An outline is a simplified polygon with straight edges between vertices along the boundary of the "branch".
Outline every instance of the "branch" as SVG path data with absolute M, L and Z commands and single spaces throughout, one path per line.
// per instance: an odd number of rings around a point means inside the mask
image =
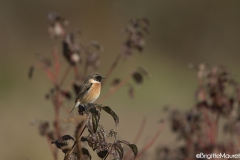
M 60 69 L 59 55 L 56 49 L 57 48 L 53 48 L 52 55 L 53 53 L 53 58 L 54 62 L 53 60 L 54 64 L 55 72 L 55 76 L 57 79 L 58 81 Z
M 86 119 L 84 122 L 84 124 L 81 128 L 81 132 L 78 137 L 80 138 L 77 140 L 77 138 L 73 145 L 69 153 L 68 152 L 69 155 L 72 154 L 74 148 L 77 143 L 78 142 L 80 142 L 81 136 L 86 128 L 86 124 L 85 126 L 86 123 Z
M 54 100 L 55 116 L 55 125 L 54 125 L 56 137 L 59 138 L 61 137 L 60 130 L 60 108 L 61 104 L 60 99 L 60 89 L 61 88 L 57 87 L 56 95 L 55 95 L 53 100 Z
M 49 69 L 40 63 L 37 63 L 34 65 L 38 66 L 38 67 L 43 69 L 47 75 L 49 79 L 54 85 L 55 87 L 56 83 L 56 78 L 50 69 Z
M 68 67 L 65 71 L 59 83 L 59 86 L 61 86 L 65 80 L 69 73 L 72 67 L 73 66 L 68 66 Z
M 145 127 L 145 125 L 147 120 L 146 116 L 145 118 L 143 118 L 141 125 L 139 129 L 138 133 L 133 142 L 135 145 L 137 143 L 141 136 Z

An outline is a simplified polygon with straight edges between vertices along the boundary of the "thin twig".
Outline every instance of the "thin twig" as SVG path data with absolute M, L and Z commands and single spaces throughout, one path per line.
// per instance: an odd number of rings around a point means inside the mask
M 143 119 L 140 127 L 138 133 L 133 142 L 135 145 L 137 143 L 141 136 L 145 127 L 145 126 L 147 119 L 145 116 Z
M 54 124 L 55 128 L 55 133 L 58 139 L 59 138 L 61 137 L 60 132 L 60 108 L 61 104 L 60 99 L 60 90 L 61 89 L 57 88 L 57 92 L 55 98 L 54 96 L 55 112 L 55 126 Z
M 68 66 L 68 67 L 65 71 L 59 83 L 59 87 L 60 85 L 61 87 L 64 82 L 72 67 L 73 66 Z
M 49 79 L 53 84 L 55 87 L 56 83 L 56 78 L 50 69 L 46 67 L 40 63 L 38 63 L 34 64 L 38 67 L 43 69 L 47 75 Z
M 78 142 L 81 140 L 76 140 L 73 145 L 71 149 L 70 148 L 69 156 L 73 151 L 73 149 L 77 143 Z M 84 123 L 84 127 L 79 135 L 80 139 L 81 137 L 81 136 L 86 128 L 86 125 Z
M 54 65 L 55 71 L 55 75 L 58 79 L 59 77 L 60 68 L 59 55 L 57 51 L 56 48 L 53 48 L 52 54 L 53 54 Z

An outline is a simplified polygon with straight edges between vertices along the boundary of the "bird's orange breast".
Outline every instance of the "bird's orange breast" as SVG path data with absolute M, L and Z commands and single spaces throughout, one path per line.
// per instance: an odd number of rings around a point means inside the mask
M 83 104 L 92 103 L 99 97 L 101 88 L 101 83 L 93 83 L 87 94 L 86 94 L 82 100 L 81 104 L 82 103 Z

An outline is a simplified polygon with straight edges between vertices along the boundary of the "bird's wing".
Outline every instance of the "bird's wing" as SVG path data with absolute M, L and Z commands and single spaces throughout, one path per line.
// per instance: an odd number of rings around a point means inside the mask
M 76 103 L 78 99 L 88 92 L 92 85 L 92 83 L 86 83 L 88 84 L 85 83 L 81 85 L 79 94 L 78 95 L 75 101 L 75 103 Z

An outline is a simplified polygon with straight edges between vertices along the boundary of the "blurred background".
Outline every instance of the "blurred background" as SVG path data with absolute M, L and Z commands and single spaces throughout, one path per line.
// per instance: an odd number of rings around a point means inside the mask
M 147 17 L 151 23 L 150 34 L 146 39 L 147 43 L 142 54 L 135 53 L 132 57 L 119 63 L 111 78 L 125 76 L 130 70 L 138 66 L 144 66 L 152 75 L 150 79 L 145 79 L 142 86 L 136 86 L 135 99 L 128 98 L 127 87 L 124 87 L 103 103 L 109 106 L 120 116 L 120 123 L 117 130 L 119 139 L 133 140 L 143 118 L 149 117 L 141 141 L 137 144 L 140 148 L 155 133 L 160 119 L 167 118 L 162 112 L 163 106 L 170 105 L 184 110 L 191 107 L 194 103 L 194 95 L 197 84 L 196 72 L 188 68 L 189 63 L 198 64 L 204 62 L 214 65 L 223 65 L 229 68 L 239 80 L 240 38 L 240 1 L 209 1 L 205 0 L 193 1 L 185 1 L 171 0 L 165 1 L 147 0 L 123 0 L 119 1 L 115 0 L 72 0 L 68 1 L 64 0 L 55 1 L 51 0 L 20 0 L 0 0 L 0 17 L 1 21 L 0 30 L 0 127 L 0 159 L 9 160 L 19 159 L 30 160 L 53 159 L 46 140 L 40 136 L 36 128 L 29 123 L 32 119 L 53 120 L 53 108 L 50 102 L 45 100 L 45 95 L 51 85 L 44 73 L 38 68 L 34 73 L 33 79 L 29 80 L 27 76 L 29 68 L 35 61 L 35 53 L 40 53 L 47 57 L 51 58 L 51 49 L 59 42 L 50 38 L 48 31 L 49 23 L 47 19 L 48 13 L 54 11 L 66 18 L 70 23 L 68 29 L 80 29 L 82 43 L 88 43 L 92 40 L 98 40 L 104 47 L 104 51 L 101 55 L 101 65 L 99 72 L 104 75 L 121 49 L 122 42 L 126 39 L 121 30 L 128 24 L 130 19 L 141 17 Z M 169 129 L 166 125 L 158 140 L 153 147 L 149 150 L 149 154 L 154 154 L 154 147 L 160 144 L 172 144 L 174 137 L 169 133 Z M 111 116 L 105 115 L 101 123 L 108 129 L 115 128 Z M 102 89 L 102 95 L 108 91 L 109 83 Z M 74 100 L 69 103 L 69 109 L 73 106 Z M 73 135 L 73 130 L 68 130 L 68 134 Z M 61 58 L 61 63 L 65 65 L 65 60 Z M 68 118 L 68 114 L 62 114 L 64 118 Z

